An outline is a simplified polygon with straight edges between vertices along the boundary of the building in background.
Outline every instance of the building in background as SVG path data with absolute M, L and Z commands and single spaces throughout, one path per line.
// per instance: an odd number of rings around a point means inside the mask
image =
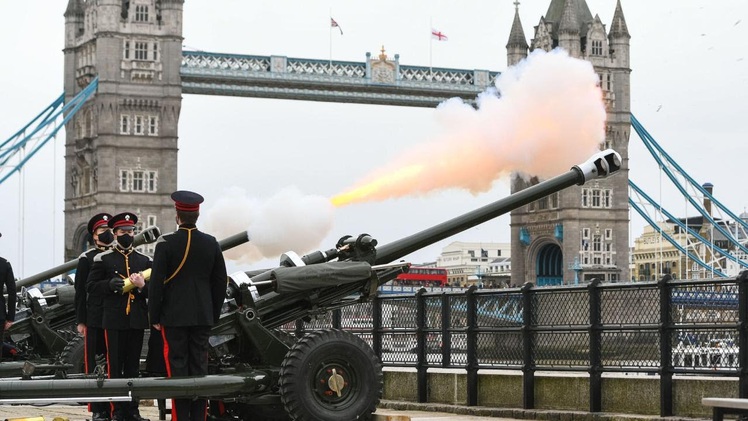
M 448 282 L 449 286 L 470 286 L 474 285 L 484 288 L 500 287 L 508 285 L 511 274 L 511 245 L 506 243 L 465 242 L 457 241 L 451 243 L 442 249 L 442 253 L 437 257 L 436 266 L 447 269 Z
M 595 181 L 584 186 L 569 188 L 515 210 L 511 212 L 512 284 L 517 286 L 529 281 L 539 285 L 554 285 L 588 281 L 596 278 L 606 282 L 629 280 L 628 205 L 628 146 L 630 131 L 630 88 L 629 35 L 620 0 L 617 3 L 609 30 L 597 15 L 593 16 L 585 0 L 552 0 L 546 13 L 534 28 L 534 36 L 528 46 L 517 7 L 507 46 L 507 64 L 511 66 L 526 58 L 530 50 L 541 49 L 549 51 L 555 48 L 564 48 L 573 57 L 591 62 L 599 77 L 607 112 L 606 135 L 600 149 L 613 148 L 622 156 L 622 171 L 607 179 Z M 536 177 L 525 178 L 516 176 L 512 178 L 511 193 L 522 190 L 541 181 Z
M 69 0 L 65 13 L 64 84 L 66 101 L 74 97 L 95 78 L 99 78 L 97 91 L 66 126 L 65 169 L 65 260 L 76 259 L 87 246 L 86 222 L 95 212 L 106 211 L 112 214 L 128 211 L 138 214 L 139 228 L 158 225 L 164 231 L 167 222 L 173 223 L 173 204 L 169 195 L 177 188 L 177 156 L 178 122 L 181 106 L 182 16 L 183 0 L 98 1 Z

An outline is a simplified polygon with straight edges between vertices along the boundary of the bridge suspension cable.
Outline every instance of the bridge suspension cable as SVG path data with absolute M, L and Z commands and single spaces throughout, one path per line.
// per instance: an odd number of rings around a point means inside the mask
M 748 268 L 748 260 L 744 256 L 748 255 L 746 228 L 748 224 L 732 212 L 681 168 L 669 154 L 660 146 L 635 117 L 631 114 L 631 124 L 647 149 L 658 164 L 661 172 L 665 174 L 691 206 L 701 214 L 703 223 L 708 223 L 711 230 L 716 230 L 734 247 L 730 248 L 717 246 L 712 235 L 708 239 L 689 227 L 688 218 L 685 223 L 670 213 L 639 188 L 636 184 L 629 180 L 629 204 L 663 238 L 696 264 L 714 275 L 722 277 L 729 276 L 723 272 L 726 266 L 721 264 L 729 260 L 739 268 Z M 645 210 L 646 206 L 652 206 L 662 215 L 666 216 L 674 225 L 678 225 L 685 234 L 685 247 L 662 228 Z M 719 219 L 715 219 L 700 201 L 693 197 L 699 197 L 710 200 L 718 210 Z M 719 212 L 723 212 L 733 218 L 735 231 L 734 235 L 726 228 L 726 221 Z M 708 262 L 705 260 L 706 250 L 710 250 Z M 702 253 L 698 253 L 699 245 L 703 245 Z M 694 193 L 689 195 L 689 190 Z
M 98 76 L 66 104 L 64 100 L 64 94 L 61 95 L 26 125 L 6 140 L 0 146 L 0 185 L 15 173 L 20 171 L 27 162 L 50 140 L 56 136 L 57 132 L 71 120 L 86 101 L 90 97 L 96 92 L 98 85 Z M 63 120 L 58 121 L 61 115 Z
M 736 215 L 714 197 L 681 168 L 669 154 L 661 147 L 632 114 L 631 119 L 632 126 L 650 153 L 660 166 L 662 170 L 680 192 L 688 201 L 702 216 L 706 220 L 732 244 L 743 253 L 748 254 L 748 248 L 743 244 L 748 238 L 746 234 L 748 224 Z M 686 187 L 693 189 L 712 202 L 719 210 L 732 218 L 737 228 L 740 229 L 741 235 L 734 235 L 723 227 L 723 224 L 718 223 L 706 209 L 687 192 Z M 678 181 L 676 174 L 681 176 L 685 181 L 685 186 Z M 743 238 L 742 242 L 737 237 Z

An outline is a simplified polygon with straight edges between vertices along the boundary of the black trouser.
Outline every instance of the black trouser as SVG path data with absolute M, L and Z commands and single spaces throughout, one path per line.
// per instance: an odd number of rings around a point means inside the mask
M 162 327 L 162 333 L 164 341 L 164 353 L 169 377 L 207 375 L 208 367 L 208 341 L 211 327 L 205 326 L 179 327 Z M 197 400 L 185 399 L 173 399 L 172 404 L 172 421 L 205 421 L 207 400 L 202 399 Z
M 105 329 L 109 378 L 137 378 L 139 375 L 139 365 L 144 335 L 144 329 L 129 329 L 123 330 L 109 329 Z M 124 417 L 132 415 L 138 412 L 138 402 L 136 398 L 130 402 L 114 402 L 112 415 L 116 416 Z
M 100 356 L 106 357 L 106 345 L 104 331 L 101 327 L 96 327 L 86 326 L 84 341 L 85 351 L 85 370 L 87 374 L 94 374 L 97 366 L 97 357 Z M 111 412 L 111 404 L 107 402 L 93 402 L 89 404 L 89 410 L 94 413 L 107 412 Z

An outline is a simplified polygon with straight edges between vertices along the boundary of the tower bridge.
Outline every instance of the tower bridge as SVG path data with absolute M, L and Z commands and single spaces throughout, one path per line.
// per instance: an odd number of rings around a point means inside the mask
M 183 51 L 180 74 L 183 93 L 318 101 L 402 106 L 433 107 L 450 98 L 458 97 L 468 102 L 474 102 L 477 95 L 494 85 L 499 72 L 400 65 L 398 54 L 392 58 L 388 57 L 383 47 L 381 52 L 376 58 L 367 53 L 365 62 L 357 62 L 308 59 L 279 56 L 257 56 L 215 53 L 199 51 Z
M 495 84 L 498 71 L 401 65 L 399 55 L 389 56 L 384 48 L 374 56 L 367 52 L 362 62 L 287 57 L 279 55 L 261 56 L 182 50 L 183 0 L 69 0 L 65 13 L 65 99 L 67 104 L 95 80 L 97 89 L 75 114 L 67 113 L 65 157 L 65 259 L 77 257 L 86 242 L 85 223 L 94 209 L 122 209 L 138 202 L 141 223 L 166 227 L 172 219 L 169 194 L 177 188 L 177 150 L 182 94 L 194 94 L 421 107 L 433 107 L 450 98 L 458 97 L 470 102 Z M 548 12 L 541 17 L 528 44 L 517 2 L 507 45 L 507 65 L 516 65 L 533 50 L 563 48 L 573 57 L 589 61 L 597 72 L 607 109 L 607 125 L 604 146 L 614 148 L 623 156 L 623 170 L 617 176 L 588 187 L 574 187 L 512 212 L 512 278 L 515 285 L 528 281 L 551 284 L 572 283 L 581 273 L 581 281 L 597 278 L 606 281 L 629 280 L 628 203 L 628 145 L 631 128 L 630 92 L 629 35 L 621 4 L 618 0 L 609 26 L 592 14 L 585 0 L 549 0 Z M 512 192 L 521 190 L 537 181 L 512 179 Z

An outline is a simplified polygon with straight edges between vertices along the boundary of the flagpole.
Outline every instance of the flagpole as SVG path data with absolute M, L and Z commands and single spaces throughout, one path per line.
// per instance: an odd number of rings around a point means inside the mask
M 331 9 L 330 7 L 329 14 L 329 23 L 328 21 L 329 29 L 329 71 L 332 76 L 332 14 Z
M 429 81 L 431 81 L 433 77 L 432 62 L 433 37 L 433 26 L 432 19 L 430 16 L 430 25 L 429 32 L 430 30 L 429 38 L 430 42 L 429 51 Z

